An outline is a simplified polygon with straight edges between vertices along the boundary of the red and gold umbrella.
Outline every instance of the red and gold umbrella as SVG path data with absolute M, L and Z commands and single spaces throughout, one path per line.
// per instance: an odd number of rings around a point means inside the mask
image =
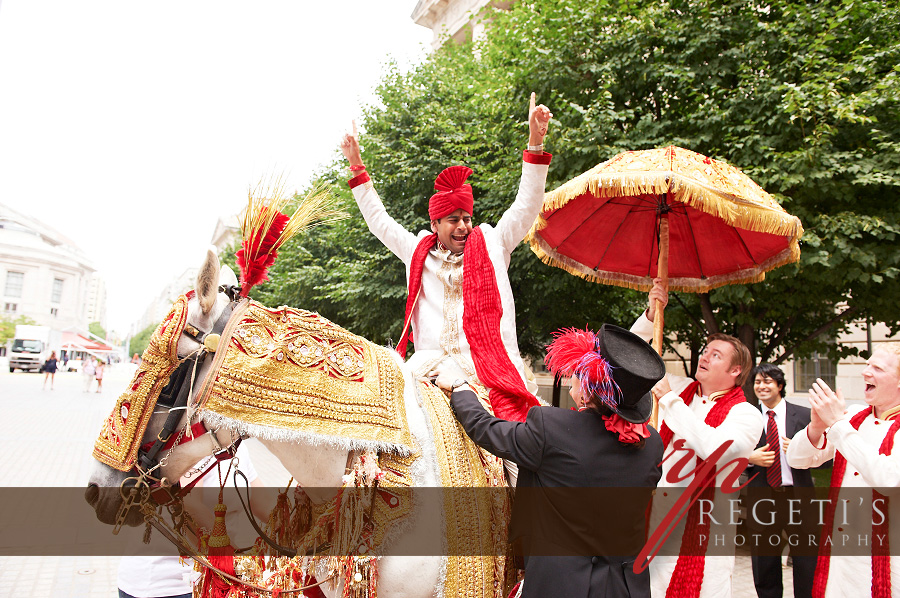
M 735 167 L 682 148 L 671 146 L 664 148 L 622 153 L 569 181 L 545 196 L 542 213 L 527 237 L 534 251 L 546 263 L 592 281 L 649 291 L 656 276 L 666 279 L 672 290 L 702 293 L 729 284 L 763 281 L 766 271 L 800 260 L 799 240 L 804 230 L 798 218 L 785 212 L 773 197 Z M 655 321 L 654 347 L 661 353 L 663 316 L 660 309 Z

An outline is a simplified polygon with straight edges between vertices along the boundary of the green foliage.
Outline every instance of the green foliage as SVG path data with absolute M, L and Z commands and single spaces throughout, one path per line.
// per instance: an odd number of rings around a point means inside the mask
M 0 316 L 0 346 L 4 346 L 15 338 L 15 329 L 16 325 L 37 325 L 37 322 L 26 316 L 22 315 L 15 318 L 12 318 L 8 316 Z
M 142 356 L 144 352 L 149 344 L 150 339 L 158 324 L 152 324 L 141 331 L 131 338 L 129 342 L 129 352 L 132 354 L 136 353 Z
M 103 339 L 107 338 L 106 337 L 106 331 L 99 322 L 91 322 L 89 325 L 89 332 Z
M 622 151 L 675 144 L 737 165 L 778 199 L 805 224 L 801 262 L 770 273 L 765 283 L 721 288 L 704 297 L 683 294 L 670 302 L 665 327 L 696 351 L 714 326 L 745 338 L 760 359 L 780 360 L 817 351 L 854 352 L 826 342 L 855 320 L 866 317 L 900 331 L 900 315 L 892 300 L 900 292 L 897 201 L 900 173 L 900 6 L 878 1 L 787 1 L 770 4 L 737 0 L 641 0 L 623 3 L 604 0 L 516 2 L 510 11 L 497 11 L 486 38 L 475 46 L 444 45 L 409 74 L 390 66 L 377 90 L 378 101 L 365 112 L 362 127 L 363 158 L 390 215 L 413 232 L 427 226 L 426 206 L 438 171 L 459 162 L 475 169 L 476 221 L 495 223 L 514 197 L 527 130 L 527 97 L 532 90 L 555 114 L 545 145 L 554 154 L 548 190 Z M 406 292 L 403 266 L 369 233 L 346 187 L 341 158 L 318 177 L 337 184 L 352 219 L 330 228 L 314 230 L 284 248 L 272 272 L 273 280 L 253 293 L 259 300 L 311 308 L 378 343 L 399 338 Z M 509 276 L 516 298 L 519 339 L 523 353 L 539 354 L 554 328 L 611 322 L 627 325 L 646 303 L 641 294 L 589 283 L 542 264 L 523 246 L 513 253 Z M 707 322 L 701 313 L 704 301 L 716 320 Z

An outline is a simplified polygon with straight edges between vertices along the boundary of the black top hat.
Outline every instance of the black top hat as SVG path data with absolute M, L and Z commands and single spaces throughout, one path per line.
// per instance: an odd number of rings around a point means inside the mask
M 614 410 L 625 420 L 632 423 L 644 423 L 649 419 L 652 406 L 651 389 L 666 374 L 663 360 L 650 345 L 638 336 L 623 328 L 609 324 L 603 324 L 598 335 L 598 353 L 612 365 L 612 376 L 622 393 L 621 399 Z

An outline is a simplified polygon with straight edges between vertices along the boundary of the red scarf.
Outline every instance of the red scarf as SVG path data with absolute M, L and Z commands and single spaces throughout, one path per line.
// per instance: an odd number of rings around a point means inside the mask
M 826 507 L 824 522 L 812 593 L 815 598 L 824 597 L 829 572 L 831 552 L 831 538 L 833 530 L 835 511 L 843 479 L 847 466 L 847 459 L 837 450 L 834 459 L 828 503 Z M 881 523 L 873 526 L 873 536 L 882 535 L 887 541 L 877 546 L 873 543 L 872 556 L 872 574 L 871 597 L 876 598 L 890 598 L 891 590 L 889 536 L 889 522 L 886 515 Z M 891 455 L 895 435 L 900 428 L 900 416 L 893 421 L 879 449 L 879 454 Z M 874 411 L 871 406 L 855 414 L 849 421 L 855 430 L 859 430 L 862 423 Z M 889 499 L 873 489 L 873 501 L 880 498 L 884 501 L 885 513 L 889 513 Z M 872 521 L 876 520 L 874 511 Z
M 700 523 L 699 500 L 692 504 L 688 513 L 678 559 L 666 593 L 666 598 L 695 598 L 699 596 L 704 576 L 705 556 L 708 543 L 710 522 L 708 517 L 705 523 Z M 715 404 L 703 421 L 708 425 L 715 428 L 722 424 L 733 407 L 746 401 L 742 388 L 736 386 L 715 400 Z M 701 499 L 712 501 L 714 497 L 714 468 L 708 474 L 708 478 L 704 481 L 707 485 L 701 492 Z M 695 397 L 700 384 L 695 381 L 686 388 L 680 395 L 686 405 L 690 406 Z M 664 421 L 659 431 L 665 449 L 671 442 L 674 434 Z M 700 467 L 703 462 L 698 456 L 696 467 Z
M 489 389 L 490 400 L 495 416 L 507 420 L 524 421 L 530 407 L 538 405 L 536 398 L 528 392 L 521 377 L 509 357 L 500 335 L 500 323 L 503 311 L 494 271 L 480 227 L 475 227 L 466 240 L 463 287 L 463 329 L 469 344 L 479 381 Z M 409 288 L 404 321 L 404 329 L 410 321 L 414 305 L 421 286 L 425 259 L 437 241 L 437 235 L 433 234 L 422 239 L 414 252 L 410 265 Z M 407 345 L 411 336 L 408 331 L 401 339 L 396 349 L 405 360 Z

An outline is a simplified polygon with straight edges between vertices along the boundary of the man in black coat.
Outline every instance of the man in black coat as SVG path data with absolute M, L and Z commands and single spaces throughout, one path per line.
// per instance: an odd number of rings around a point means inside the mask
M 816 510 L 811 503 L 813 482 L 810 470 L 789 468 L 785 456 L 790 439 L 810 423 L 810 409 L 785 401 L 785 376 L 779 367 L 768 363 L 762 363 L 754 369 L 754 391 L 760 402 L 759 406 L 766 420 L 766 425 L 757 448 L 750 456 L 748 495 L 747 525 L 750 532 L 758 534 L 764 539 L 760 547 L 754 549 L 751 558 L 755 586 L 759 598 L 781 598 L 783 594 L 781 555 L 783 544 L 776 547 L 770 545 L 769 538 L 780 535 L 783 531 L 808 550 L 796 550 L 804 554 L 792 554 L 793 568 L 793 594 L 795 598 L 810 598 L 816 562 L 815 549 L 808 546 L 810 534 L 818 539 Z M 793 504 L 795 524 L 790 523 L 790 500 L 801 500 Z
M 621 328 L 605 324 L 597 336 L 586 330 L 566 330 L 549 346 L 546 362 L 551 371 L 572 377 L 572 396 L 579 407 L 578 411 L 546 407 L 532 407 L 525 422 L 512 422 L 493 417 L 485 409 L 464 378 L 455 378 L 452 372 L 440 372 L 435 384 L 451 393 L 451 405 L 462 426 L 475 443 L 498 456 L 518 463 L 519 473 L 509 538 L 525 557 L 524 597 L 650 597 L 649 570 L 636 575 L 633 563 L 645 540 L 647 507 L 659 479 L 663 447 L 657 431 L 645 425 L 651 411 L 650 389 L 666 373 L 661 359 L 642 339 Z

